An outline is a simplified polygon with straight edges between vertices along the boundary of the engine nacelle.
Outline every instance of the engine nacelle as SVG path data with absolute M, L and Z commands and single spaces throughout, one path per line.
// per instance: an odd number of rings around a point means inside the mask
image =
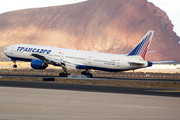
M 43 60 L 35 59 L 33 59 L 31 62 L 31 66 L 33 69 L 37 69 L 42 70 L 47 68 L 48 67 L 48 63 L 47 65 Z

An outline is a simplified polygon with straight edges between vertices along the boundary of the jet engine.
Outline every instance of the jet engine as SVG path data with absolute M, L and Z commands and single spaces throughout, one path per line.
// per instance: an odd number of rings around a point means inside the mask
M 43 60 L 35 59 L 33 59 L 31 62 L 31 66 L 33 69 L 37 69 L 42 70 L 47 68 L 48 67 L 48 63 L 47 65 Z

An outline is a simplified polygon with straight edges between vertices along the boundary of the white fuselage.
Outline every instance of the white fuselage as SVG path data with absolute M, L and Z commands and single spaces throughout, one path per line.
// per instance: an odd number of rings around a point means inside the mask
M 126 56 L 122 55 L 113 54 L 103 53 L 94 52 L 78 50 L 67 49 L 54 47 L 49 47 L 33 45 L 23 44 L 18 44 L 10 46 L 4 51 L 4 52 L 6 56 L 7 56 L 13 60 L 16 60 L 27 61 L 31 62 L 31 60 L 36 59 L 38 59 L 30 55 L 33 53 L 38 54 L 48 58 L 51 59 L 53 59 L 60 62 L 66 62 L 67 68 L 72 69 L 94 69 L 99 70 L 116 72 L 119 71 L 131 70 L 139 68 L 143 68 L 148 66 L 148 62 L 144 60 L 137 57 Z M 135 62 L 142 63 L 141 65 L 135 64 L 129 64 Z

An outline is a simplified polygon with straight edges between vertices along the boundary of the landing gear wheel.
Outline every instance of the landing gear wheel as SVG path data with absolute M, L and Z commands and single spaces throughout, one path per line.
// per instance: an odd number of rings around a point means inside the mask
M 94 75 L 90 74 L 90 78 L 94 77 L 92 76 Z
M 89 76 L 91 79 L 93 76 L 87 68 L 86 71 L 82 71 L 81 74 L 82 75 Z
M 81 74 L 81 75 L 85 75 L 86 73 L 86 71 L 82 71 Z
M 17 68 L 17 65 L 13 65 L 13 68 Z
M 14 62 L 13 68 L 17 68 L 16 61 L 15 59 Z
M 62 77 L 67 77 L 69 74 L 65 72 L 61 73 L 59 73 L 59 76 Z

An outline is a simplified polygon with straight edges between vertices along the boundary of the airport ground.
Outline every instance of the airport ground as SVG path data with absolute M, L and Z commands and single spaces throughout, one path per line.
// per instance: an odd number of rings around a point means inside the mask
M 30 67 L 30 63 L 17 63 L 18 67 L 17 69 L 12 68 L 13 63 L 11 62 L 0 62 L 1 67 L 0 70 L 0 76 L 1 74 L 0 80 L 4 80 L 8 78 L 10 80 L 25 80 L 30 81 L 28 80 L 39 81 L 43 81 L 42 77 L 39 78 L 38 75 L 41 76 L 48 77 L 46 76 L 55 77 L 55 82 L 64 83 L 86 84 L 92 85 L 111 85 L 115 86 L 136 87 L 150 87 L 163 88 L 167 88 L 180 89 L 180 69 L 141 69 L 135 70 L 135 72 L 130 71 L 124 72 L 115 72 L 115 73 L 96 71 L 92 71 L 94 77 L 100 79 L 74 79 L 58 78 L 58 73 L 63 71 L 58 67 L 50 66 L 49 65 L 48 69 L 42 70 L 35 70 Z M 79 70 L 75 70 L 77 71 L 68 71 L 71 75 L 76 76 L 80 76 L 81 71 Z M 32 79 L 31 76 L 25 76 L 23 77 L 22 75 L 34 75 L 37 77 Z M 10 76 L 12 75 L 20 75 L 22 76 L 20 77 Z M 128 82 L 127 79 L 118 79 L 120 78 L 128 78 Z M 136 80 L 140 78 L 143 81 L 138 80 L 138 81 Z M 150 80 L 151 78 L 151 81 L 147 81 Z
M 133 71 L 117 72 L 108 72 L 96 71 L 92 71 L 93 76 L 96 77 L 126 77 L 131 78 L 129 77 L 136 78 L 151 78 L 168 79 L 180 79 L 180 69 L 146 69 L 137 69 L 139 70 L 135 70 L 133 74 Z M 19 67 L 16 69 L 15 69 L 11 67 L 1 67 L 0 70 L 0 74 L 17 74 L 34 75 L 47 75 L 58 76 L 60 72 L 63 72 L 61 68 L 57 67 L 50 67 L 44 70 L 36 70 L 29 67 Z M 69 73 L 74 76 L 80 76 L 81 70 L 77 70 L 73 71 L 74 70 L 68 70 L 68 74 Z
M 127 120 L 167 120 L 180 120 L 180 91 L 176 90 L 169 89 L 149 88 L 127 87 L 106 86 L 98 85 L 88 85 L 57 83 L 52 82 L 28 81 L 19 81 L 1 80 L 0 83 L 0 119 L 5 120 L 60 120 L 58 119 L 67 120 L 91 120 L 89 119 L 98 120 L 120 120 L 118 119 Z
M 0 119 L 3 120 L 85 120 L 83 119 L 90 120 L 121 120 L 180 120 L 180 98 L 178 97 L 159 96 L 149 95 L 128 94 L 122 93 L 115 93 L 97 92 L 69 90 L 47 89 L 32 88 L 14 87 L 2 87 L 1 85 L 0 90 Z
M 173 89 L 179 91 L 180 91 L 180 80 L 178 79 L 164 79 L 146 78 L 127 78 L 129 77 L 124 78 L 114 77 L 116 78 L 110 77 L 103 77 L 85 78 L 63 77 L 48 75 L 50 76 L 44 75 L 30 75 L 12 74 L 0 74 L 0 81 L 33 81 L 42 82 L 61 83 L 70 84 L 89 85 L 95 85 L 108 86 L 127 87 L 133 87 L 144 88 L 142 87 L 151 88 L 160 88 Z
M 131 72 L 112 73 L 93 71 L 94 73 L 95 79 L 83 79 L 59 78 L 58 74 L 61 70 L 50 67 L 49 69 L 41 71 L 32 69 L 26 66 L 22 66 L 16 69 L 12 69 L 9 65 L 1 67 L 0 72 L 0 119 L 5 120 L 57 120 L 61 119 L 66 120 L 91 120 L 89 119 L 97 120 L 110 120 L 108 119 L 117 120 L 121 119 L 124 120 L 169 120 L 180 120 L 180 80 L 179 69 L 168 70 L 172 72 L 152 72 L 145 70 L 139 71 L 135 71 L 135 75 Z M 53 78 L 54 77 L 56 82 L 48 81 L 43 81 L 43 78 Z M 74 75 L 79 75 L 80 71 L 69 71 Z

